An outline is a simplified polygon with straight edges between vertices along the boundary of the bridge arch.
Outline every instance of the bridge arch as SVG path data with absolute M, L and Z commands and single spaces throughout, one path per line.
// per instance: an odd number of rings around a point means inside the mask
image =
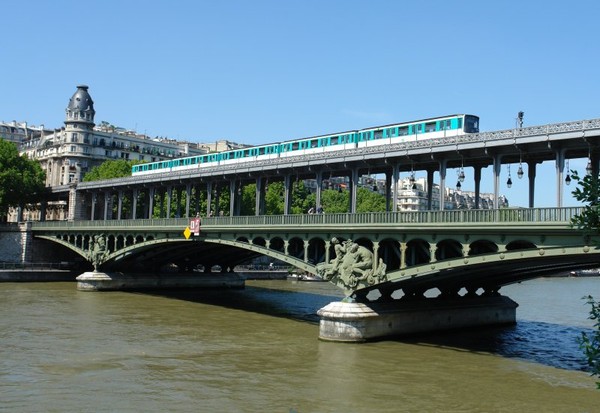
M 304 259 L 304 240 L 298 236 L 296 236 L 291 238 L 288 242 L 287 254 L 294 257 L 298 259 Z
M 271 250 L 276 251 L 283 253 L 285 252 L 285 243 L 283 239 L 284 238 L 278 237 L 273 237 L 270 242 L 269 247 Z
M 407 242 L 406 251 L 406 266 L 415 266 L 421 264 L 425 264 L 429 262 L 431 258 L 430 245 L 425 239 L 416 238 Z
M 260 236 L 252 239 L 252 243 L 253 245 L 257 245 L 265 248 L 267 243 L 265 238 Z
M 530 241 L 524 240 L 516 240 L 509 242 L 505 247 L 506 251 L 524 250 L 529 249 L 536 249 L 537 245 Z
M 491 241 L 484 239 L 480 239 L 482 240 L 477 240 L 471 243 L 469 246 L 468 256 L 473 256 L 491 253 L 497 253 L 499 249 L 498 245 Z
M 393 271 L 399 269 L 401 264 L 401 258 L 400 243 L 396 239 L 392 238 L 385 238 L 379 241 L 379 258 L 383 260 L 386 265 L 388 271 Z
M 463 245 L 459 242 L 454 239 L 448 239 L 440 240 L 436 245 L 435 256 L 436 260 L 442 260 L 456 258 L 463 256 Z

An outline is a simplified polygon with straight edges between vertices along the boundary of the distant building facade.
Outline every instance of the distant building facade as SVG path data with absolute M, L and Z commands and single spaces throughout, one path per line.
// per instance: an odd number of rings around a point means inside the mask
M 57 130 L 25 133 L 20 139 L 20 152 L 27 154 L 28 158 L 38 160 L 46 173 L 46 186 L 64 185 L 76 181 L 81 181 L 84 175 L 92 168 L 108 160 L 121 159 L 151 162 L 190 155 L 206 153 L 205 149 L 200 149 L 197 144 L 166 139 L 153 139 L 141 134 L 115 127 L 104 122 L 99 126 L 95 126 L 95 114 L 94 103 L 85 85 L 80 85 L 69 101 L 66 111 L 65 126 Z

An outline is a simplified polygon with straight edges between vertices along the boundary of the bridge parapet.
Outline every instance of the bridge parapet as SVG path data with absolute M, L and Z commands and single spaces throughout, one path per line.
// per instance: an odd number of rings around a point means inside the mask
M 566 208 L 543 208 L 480 210 L 455 210 L 433 211 L 399 212 L 383 212 L 332 214 L 265 215 L 255 216 L 233 216 L 211 217 L 202 218 L 202 227 L 231 227 L 333 225 L 367 225 L 378 224 L 387 225 L 410 224 L 473 224 L 478 225 L 490 223 L 506 224 L 535 223 L 539 224 L 548 223 L 554 224 L 559 223 L 570 224 L 572 218 L 581 212 L 582 207 L 568 207 Z M 188 218 L 162 218 L 160 219 L 140 219 L 81 221 L 56 221 L 34 222 L 31 227 L 35 230 L 67 228 L 71 229 L 80 228 L 177 227 L 184 228 L 190 223 Z

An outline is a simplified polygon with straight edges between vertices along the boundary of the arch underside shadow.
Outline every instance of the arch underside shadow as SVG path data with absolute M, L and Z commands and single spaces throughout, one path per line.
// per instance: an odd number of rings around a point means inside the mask
M 437 288 L 441 291 L 454 291 L 464 288 L 475 290 L 479 288 L 496 290 L 502 286 L 528 279 L 585 268 L 600 267 L 600 249 L 580 245 L 571 247 L 534 248 L 481 254 L 447 259 L 412 266 L 388 272 L 386 281 L 363 288 L 356 291 L 358 297 L 366 295 L 372 290 L 379 290 L 383 295 L 390 294 L 398 290 L 407 291 L 426 291 L 432 288 Z M 101 265 L 100 270 L 139 273 L 144 272 L 157 273 L 163 271 L 165 265 L 175 264 L 178 272 L 192 271 L 201 265 L 206 272 L 216 265 L 220 267 L 222 272 L 232 271 L 236 265 L 246 263 L 258 256 L 265 255 L 284 262 L 310 273 L 316 274 L 317 270 L 315 265 L 304 260 L 267 247 L 242 241 L 219 239 L 194 239 L 184 240 L 166 238 L 149 240 L 122 248 L 109 254 L 106 261 Z M 64 240 L 49 236 L 38 235 L 38 237 L 60 244 L 87 259 L 87 251 L 75 246 Z

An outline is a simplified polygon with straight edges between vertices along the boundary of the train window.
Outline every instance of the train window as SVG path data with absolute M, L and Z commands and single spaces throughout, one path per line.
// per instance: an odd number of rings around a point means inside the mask
M 463 124 L 463 120 L 462 118 L 458 118 L 457 121 L 457 129 L 462 129 Z
M 434 132 L 436 129 L 436 122 L 429 122 L 425 124 L 425 131 L 426 133 L 430 132 Z
M 383 130 L 377 130 L 375 131 L 374 132 L 374 138 L 372 139 L 382 139 L 383 137 Z
M 398 128 L 398 136 L 405 136 L 409 134 L 408 126 L 403 126 Z

